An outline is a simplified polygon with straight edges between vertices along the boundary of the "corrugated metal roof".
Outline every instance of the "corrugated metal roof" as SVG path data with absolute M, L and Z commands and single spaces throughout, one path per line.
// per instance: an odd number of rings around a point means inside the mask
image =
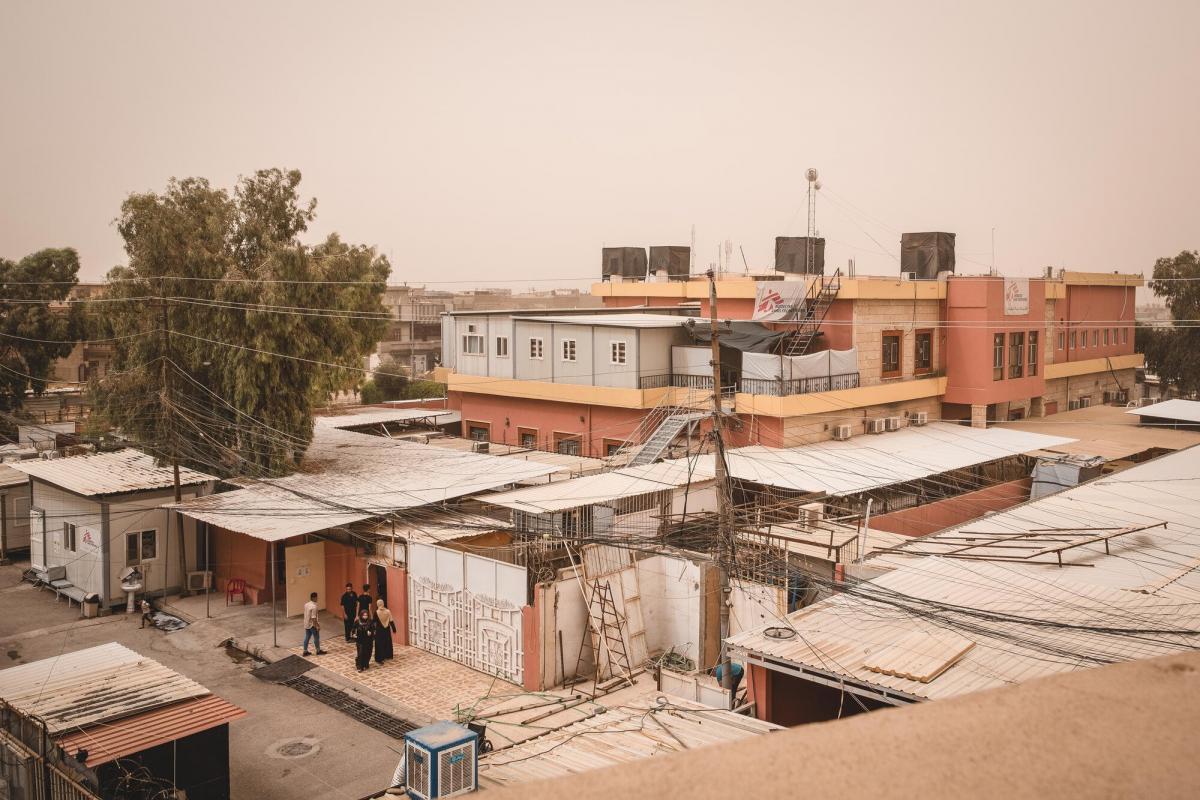
M 1180 399 L 1172 399 L 1163 402 L 1132 409 L 1126 412 L 1133 415 L 1176 420 L 1195 423 L 1200 423 L 1200 401 Z
M 96 496 L 165 488 L 173 486 L 173 473 L 170 467 L 159 466 L 153 456 L 132 448 L 127 448 L 120 451 L 90 454 L 42 460 L 31 460 L 9 463 L 13 469 L 84 496 Z M 184 468 L 180 468 L 180 485 L 191 485 L 214 481 L 215 477 Z
M 728 711 L 709 708 L 672 697 L 662 706 L 648 696 L 640 701 L 609 708 L 603 713 L 561 728 L 532 740 L 486 754 L 481 758 L 478 773 L 481 788 L 492 788 L 579 773 L 651 757 L 722 744 L 772 732 L 781 727 Z
M 98 646 L 10 668 L 0 671 L 0 697 L 24 714 L 35 715 L 44 720 L 52 734 L 111 721 L 180 701 L 210 694 L 205 687 L 149 658 L 116 643 Z
M 310 471 L 254 483 L 240 482 L 244 489 L 184 502 L 176 506 L 185 515 L 262 539 L 275 541 L 405 509 L 428 505 L 505 486 L 557 471 L 552 465 L 442 449 L 404 441 L 326 427 L 318 429 L 304 461 Z
M 690 317 L 662 314 L 631 313 L 627 314 L 556 315 L 538 316 L 520 316 L 517 321 L 549 322 L 550 323 L 632 328 L 664 328 L 677 327 L 685 323 Z
M 446 409 L 404 408 L 385 409 L 380 408 L 368 408 L 345 414 L 316 417 L 313 424 L 317 427 L 326 427 L 342 429 L 369 425 L 395 423 L 406 423 L 418 421 L 427 421 L 431 424 L 444 424 L 461 421 L 461 415 L 458 411 Z
M 1053 529 L 1109 529 L 1136 528 L 1164 523 L 1167 527 L 1157 527 L 1074 548 L 1062 554 L 1067 567 L 1059 567 L 1055 555 L 1005 562 L 1012 572 L 1021 571 L 1038 576 L 1061 574 L 1076 582 L 1200 601 L 1200 445 L 1176 452 L 1037 500 L 926 536 L 905 541 L 900 550 L 872 555 L 868 564 L 877 567 L 899 567 L 929 555 L 940 555 L 1005 535 L 1024 534 L 1041 529 L 1041 538 L 1053 538 Z M 968 551 L 972 558 L 1013 556 L 1012 547 L 982 547 Z
M 72 732 L 58 739 L 57 743 L 65 752 L 73 754 L 81 748 L 88 750 L 87 767 L 93 767 L 198 733 L 246 716 L 246 711 L 212 694 L 125 718 L 117 721 Z
M 690 482 L 712 479 L 715 474 L 711 455 L 691 459 L 679 459 L 616 470 L 610 472 L 500 493 L 480 496 L 478 500 L 493 505 L 533 513 L 557 511 L 684 486 Z
M 793 490 L 843 496 L 897 484 L 1065 443 L 1070 439 L 1002 428 L 979 429 L 945 423 L 936 423 L 879 435 L 859 435 L 847 441 L 828 441 L 786 449 L 752 446 L 727 451 L 730 477 Z
M 28 483 L 29 477 L 27 473 L 13 469 L 6 465 L 0 465 L 0 488 L 5 488 Z
M 870 685 L 913 699 L 939 699 L 1106 663 L 1135 660 L 1200 648 L 1200 605 L 1072 582 L 1063 573 L 1031 575 L 1005 565 L 926 558 L 788 615 L 785 620 L 731 637 L 728 642 L 736 657 L 747 654 Z M 955 660 L 954 648 L 942 640 L 950 633 L 975 643 Z M 904 674 L 936 670 L 938 656 L 951 664 L 927 682 Z M 934 650 L 911 644 L 918 633 L 940 643 Z M 896 675 L 874 671 L 883 657 Z M 904 658 L 897 651 L 907 640 L 911 652 Z M 787 638 L 770 635 L 772 627 Z

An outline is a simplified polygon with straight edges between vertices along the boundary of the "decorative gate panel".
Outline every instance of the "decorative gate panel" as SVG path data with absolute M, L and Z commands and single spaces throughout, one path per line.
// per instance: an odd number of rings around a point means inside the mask
M 522 658 L 522 610 L 525 588 L 525 569 L 498 561 L 424 544 L 409 543 L 409 643 L 478 670 L 519 684 L 523 681 Z

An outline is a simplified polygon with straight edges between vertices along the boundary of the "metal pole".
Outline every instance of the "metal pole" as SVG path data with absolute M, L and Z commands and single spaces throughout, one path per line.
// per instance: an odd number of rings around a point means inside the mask
M 709 284 L 711 343 L 713 378 L 713 411 L 712 420 L 715 451 L 714 460 L 718 507 L 718 559 L 720 590 L 720 666 L 722 687 L 729 690 L 728 707 L 732 708 L 734 702 L 731 663 L 725 643 L 730 634 L 729 607 L 731 596 L 729 560 L 732 556 L 732 526 L 728 479 L 726 471 L 722 428 L 721 371 L 717 308 L 717 291 L 714 273 L 710 268 L 707 273 Z
M 868 537 L 869 525 L 873 501 L 873 498 L 868 497 L 867 501 L 864 520 L 860 521 L 859 538 L 859 547 L 856 561 L 860 563 L 865 559 L 865 553 L 866 541 Z
M 274 541 L 269 543 L 270 557 L 270 572 L 272 615 L 273 639 L 274 646 L 278 648 L 277 631 L 277 619 L 276 588 L 277 578 L 276 574 L 275 555 L 276 550 Z
M 210 535 L 210 528 L 208 522 L 203 522 L 204 528 L 205 575 L 205 601 L 206 618 L 211 618 L 210 607 L 211 586 L 212 576 L 215 574 L 211 564 L 212 558 Z

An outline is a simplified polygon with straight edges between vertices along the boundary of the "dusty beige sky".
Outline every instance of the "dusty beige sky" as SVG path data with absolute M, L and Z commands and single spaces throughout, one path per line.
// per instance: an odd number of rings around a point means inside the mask
M 804 168 L 819 167 L 826 187 L 818 219 L 833 266 L 855 256 L 860 273 L 896 273 L 895 253 L 902 230 L 956 231 L 962 272 L 985 269 L 995 226 L 997 267 L 1029 275 L 1048 263 L 1083 269 L 1148 270 L 1155 257 L 1199 246 L 1200 2 L 833 3 L 453 2 L 449 3 L 157 2 L 63 2 L 0 0 L 0 255 L 14 258 L 44 246 L 77 246 L 88 278 L 97 278 L 124 257 L 112 220 L 127 192 L 161 188 L 170 176 L 202 175 L 224 185 L 259 166 L 298 167 L 319 203 L 318 235 L 333 229 L 392 255 L 396 280 L 527 283 L 598 275 L 601 245 L 686 244 L 696 225 L 698 268 L 715 259 L 721 241 L 743 247 L 752 267 L 770 264 L 773 236 L 804 232 Z

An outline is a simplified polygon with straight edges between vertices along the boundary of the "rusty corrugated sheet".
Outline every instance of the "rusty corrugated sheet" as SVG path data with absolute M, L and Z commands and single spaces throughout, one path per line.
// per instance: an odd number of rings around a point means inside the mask
M 139 714 L 105 725 L 97 725 L 60 737 L 56 742 L 68 753 L 74 753 L 81 748 L 86 749 L 89 755 L 87 765 L 92 767 L 201 732 L 246 716 L 246 711 L 214 695 L 208 695 Z

